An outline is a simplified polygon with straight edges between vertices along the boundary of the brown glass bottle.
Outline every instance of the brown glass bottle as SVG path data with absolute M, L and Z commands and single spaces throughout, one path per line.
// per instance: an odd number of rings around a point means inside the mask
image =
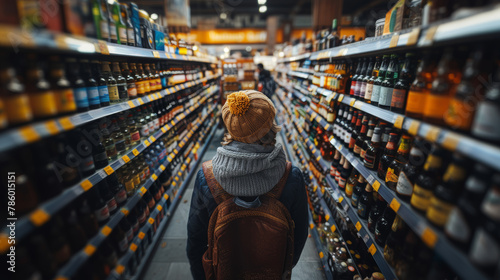
M 392 94 L 390 109 L 391 111 L 402 114 L 405 111 L 407 95 L 410 83 L 413 81 L 414 73 L 414 53 L 407 53 L 405 56 L 405 60 L 402 68 L 399 75 L 399 79 L 397 81 L 394 85 L 394 88 Z
M 102 74 L 105 79 L 106 79 L 106 83 L 108 88 L 109 98 L 110 104 L 115 104 L 120 102 L 120 96 L 118 88 L 116 79 L 113 76 L 111 72 L 110 66 L 110 62 L 104 61 L 102 63 L 101 61 L 102 67 Z
M 359 134 L 356 138 L 353 151 L 354 155 L 360 157 L 363 144 L 367 134 L 368 124 L 368 115 L 365 115 L 362 120 L 362 123 L 361 128 Z
M 436 75 L 436 68 L 435 61 L 434 57 L 428 53 L 425 54 L 418 67 L 415 79 L 413 81 L 408 92 L 408 95 L 405 114 L 409 117 L 414 118 L 421 119 L 423 116 L 426 100 L 430 92 L 432 86 L 432 82 Z
M 35 119 L 43 119 L 53 117 L 57 114 L 56 97 L 55 91 L 51 90 L 49 82 L 45 79 L 45 74 L 41 65 L 42 62 L 34 55 L 28 54 L 28 60 L 25 74 L 26 80 L 26 90 L 28 94 L 30 106 Z
M 394 158 L 396 154 L 396 147 L 398 139 L 398 135 L 395 133 L 390 133 L 389 141 L 388 141 L 384 151 L 380 159 L 377 171 L 377 176 L 381 179 L 385 180 L 386 175 L 387 173 L 387 169 Z
M 406 134 L 404 134 L 401 139 L 399 148 L 396 155 L 392 161 L 388 166 L 385 178 L 385 182 L 388 188 L 396 192 L 396 187 L 398 180 L 399 175 L 403 166 L 407 163 L 410 150 L 411 143 L 411 138 Z
M 131 99 L 137 98 L 137 91 L 136 82 L 132 72 L 129 68 L 129 66 L 127 62 L 122 62 L 122 66 L 121 68 L 122 72 L 122 76 L 126 79 L 127 86 L 128 98 Z
M 149 80 L 149 77 L 146 72 L 145 74 L 145 70 L 143 67 L 142 63 L 137 63 L 138 73 L 138 74 L 142 76 L 141 82 L 142 82 L 144 89 L 144 95 L 147 95 L 152 92 L 151 91 Z
M 58 56 L 51 56 L 50 59 L 50 75 L 51 87 L 52 87 L 56 97 L 56 104 L 57 110 L 59 114 L 64 115 L 76 112 L 77 107 L 72 89 L 70 83 L 66 77 L 65 71 L 62 62 Z
M 366 187 L 367 184 L 365 179 L 362 175 L 358 175 L 358 180 L 354 188 L 353 193 L 351 199 L 351 205 L 355 208 L 359 207 L 358 206 L 358 203 L 363 191 Z
M 366 186 L 358 200 L 358 207 L 357 212 L 359 217 L 364 220 L 368 219 L 368 216 L 370 211 L 373 204 L 373 190 L 372 186 L 368 183 L 366 183 Z
M 381 128 L 382 127 L 378 126 L 374 129 L 373 135 L 370 140 L 366 138 L 365 142 L 367 145 L 366 152 L 363 160 L 364 166 L 372 170 L 375 170 L 378 166 L 379 155 L 380 145 L 381 132 Z
M 375 226 L 375 240 L 379 246 L 385 246 L 386 240 L 391 230 L 391 227 L 395 218 L 396 214 L 392 209 L 391 207 L 386 207 L 383 214 L 378 220 Z
M 409 160 L 405 164 L 401 170 L 399 174 L 398 181 L 396 187 L 396 194 L 405 201 L 409 201 L 413 192 L 413 187 L 416 179 L 419 174 L 422 170 L 426 157 L 426 153 L 423 151 L 428 151 L 424 144 L 425 143 L 421 138 L 417 137 L 410 151 Z
M 344 162 L 344 164 L 339 177 L 339 181 L 338 184 L 340 189 L 344 191 L 345 191 L 346 184 L 348 177 L 351 172 L 351 169 L 352 167 L 347 159 Z
M 154 93 L 156 90 L 156 80 L 152 71 L 150 67 L 150 64 L 146 63 L 144 63 L 144 71 L 148 78 L 149 82 L 150 93 Z
M 142 75 L 136 67 L 136 63 L 130 63 L 130 67 L 132 74 L 132 75 L 134 78 L 137 91 L 137 97 L 143 97 L 145 94 L 145 89 Z
M 121 73 L 120 67 L 118 62 L 114 62 L 113 61 L 112 66 L 113 75 L 116 81 L 119 95 L 119 101 L 122 102 L 127 101 L 128 99 L 127 81 Z
M 404 244 L 405 237 L 408 229 L 405 223 L 398 214 L 396 215 L 390 231 L 387 237 L 385 245 L 383 254 L 385 259 L 390 265 L 394 267 Z
M 353 191 L 358 179 L 359 173 L 359 172 L 357 169 L 353 168 L 351 174 L 348 179 L 346 183 L 345 193 L 347 197 L 351 198 Z
M 0 66 L 0 96 L 3 101 L 7 119 L 9 126 L 17 126 L 29 122 L 33 119 L 33 114 L 30 105 L 29 99 L 24 86 L 17 77 L 16 69 L 9 63 L 9 57 L 1 57 Z
M 379 71 L 381 63 L 381 60 L 380 56 L 377 56 L 375 62 L 373 69 L 371 71 L 371 75 L 367 75 L 366 86 L 366 87 L 364 95 L 364 102 L 369 103 L 371 103 L 371 100 L 374 83 L 378 76 Z

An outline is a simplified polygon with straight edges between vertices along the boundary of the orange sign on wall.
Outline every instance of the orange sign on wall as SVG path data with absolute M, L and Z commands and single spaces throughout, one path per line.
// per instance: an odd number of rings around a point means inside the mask
M 261 44 L 266 43 L 267 37 L 267 33 L 265 29 L 260 30 L 258 29 L 219 29 L 215 30 L 191 30 L 190 39 L 200 42 L 202 44 Z

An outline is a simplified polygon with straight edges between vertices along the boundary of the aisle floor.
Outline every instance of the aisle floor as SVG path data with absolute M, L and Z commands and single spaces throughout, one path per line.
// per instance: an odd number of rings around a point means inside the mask
M 189 263 L 186 255 L 187 233 L 187 223 L 192 194 L 195 181 L 193 177 L 178 206 L 161 240 L 155 253 L 151 259 L 151 262 L 144 275 L 144 280 L 162 280 L 167 279 L 172 280 L 183 279 L 192 279 Z M 298 263 L 292 272 L 292 280 L 319 279 L 325 279 L 321 264 L 314 241 L 310 236 L 307 241 Z M 224 131 L 221 129 L 216 131 L 215 135 L 203 158 L 203 161 L 211 160 L 216 153 L 216 150 L 220 145 Z M 277 141 L 282 143 L 282 139 L 279 135 Z M 200 163 L 198 169 L 202 168 Z

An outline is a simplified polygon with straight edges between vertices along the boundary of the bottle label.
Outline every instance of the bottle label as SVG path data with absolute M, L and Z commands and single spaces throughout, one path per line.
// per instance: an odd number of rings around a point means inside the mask
M 115 194 L 115 199 L 118 204 L 120 204 L 127 200 L 127 195 L 126 191 L 122 186 L 119 191 Z
M 146 222 L 146 211 L 143 211 L 139 217 L 138 216 L 138 220 L 139 224 L 142 224 Z M 147 210 L 147 207 L 146 208 Z
M 392 94 L 393 88 L 389 87 L 381 87 L 380 91 L 379 104 L 379 105 L 386 106 L 390 106 L 391 104 Z
M 355 154 L 359 155 L 361 151 L 361 148 L 357 145 L 355 143 L 353 150 Z
M 387 170 L 387 172 L 385 178 L 385 182 L 390 182 L 397 183 L 398 181 L 398 176 L 393 168 L 388 167 Z
M 430 204 L 430 202 L 432 195 L 432 191 L 430 190 L 425 189 L 416 184 L 415 183 L 412 196 L 410 201 L 412 206 L 420 210 L 421 211 L 426 211 Z
M 116 210 L 117 208 L 117 203 L 114 197 L 112 197 L 107 203 L 108 208 L 109 212 L 112 212 Z
M 350 91 L 350 95 L 353 96 L 355 95 L 355 90 L 357 83 L 357 81 L 352 81 L 351 84 Z
M 491 187 L 493 188 L 490 188 L 484 199 L 482 204 L 481 207 L 482 212 L 488 216 L 492 219 L 496 221 L 500 220 L 500 193 L 498 189 Z
M 133 177 L 134 183 L 135 186 L 139 186 L 141 182 L 141 176 L 138 174 L 137 174 Z
M 88 108 L 89 106 L 89 105 L 86 88 L 74 88 L 74 93 L 77 107 L 80 108 Z
M 115 144 L 113 144 L 115 143 L 111 144 L 105 147 L 106 153 L 108 157 L 108 158 L 112 158 L 112 157 L 116 156 L 117 151 L 116 150 Z
M 130 83 L 128 83 L 127 86 L 128 97 L 131 99 L 136 98 L 137 96 L 137 90 L 136 86 L 134 82 Z
M 69 88 L 67 89 L 58 90 L 56 94 L 57 94 L 57 98 L 56 103 L 59 114 L 60 113 L 74 112 L 76 109 L 76 103 L 74 97 L 73 90 Z
M 353 192 L 354 185 L 349 183 L 346 184 L 345 192 L 348 197 L 351 197 Z
M 351 198 L 351 202 L 354 207 L 357 207 L 358 205 L 358 198 L 359 198 L 357 194 L 355 193 L 353 193 Z
M 406 90 L 404 89 L 394 89 L 392 93 L 391 106 L 391 107 L 396 108 L 403 109 L 405 105 L 406 94 Z
M 335 177 L 335 175 L 337 168 L 336 168 L 333 166 L 331 166 L 330 172 L 330 176 Z
M 130 243 L 132 240 L 134 236 L 134 232 L 132 227 L 130 227 L 130 228 L 126 233 L 127 241 Z
M 104 221 L 110 217 L 109 212 L 108 205 L 105 204 L 103 207 L 95 211 L 96 219 L 97 217 L 98 222 L 100 222 Z
M 500 127 L 497 122 L 500 118 L 500 108 L 493 103 L 486 101 L 482 101 L 478 106 L 477 111 L 472 129 L 472 133 L 477 136 L 491 141 L 496 141 L 500 140 Z
M 161 84 L 162 88 L 166 88 L 167 86 L 167 79 L 166 77 L 162 77 L 161 80 Z
M 110 35 L 110 39 L 116 41 L 118 40 L 117 33 L 116 25 L 114 23 L 110 23 L 112 24 L 109 24 Z
M 87 156 L 89 157 L 84 158 L 81 162 L 80 166 L 80 170 L 83 172 L 85 172 L 89 171 L 94 170 L 95 166 L 94 165 L 94 161 L 92 155 Z
M 109 39 L 109 26 L 106 20 L 102 20 L 100 23 L 101 35 L 102 39 L 106 40 Z
M 118 87 L 115 85 L 112 85 L 108 86 L 109 97 L 110 101 L 119 101 L 120 99 L 119 93 L 118 91 Z
M 332 112 L 328 112 L 327 115 L 327 122 L 332 123 L 334 122 L 334 113 Z
M 340 173 L 339 169 L 337 169 L 335 175 L 335 179 L 338 183 L 340 177 Z
M 135 44 L 135 36 L 133 28 L 128 28 L 127 30 L 128 44 L 134 46 Z
M 359 96 L 360 92 L 360 88 L 362 83 L 361 81 L 356 81 L 354 89 L 354 96 Z
M 29 102 L 34 116 L 40 118 L 57 115 L 56 97 L 53 91 L 48 90 L 43 92 L 29 94 Z
M 380 97 L 381 86 L 379 85 L 373 85 L 371 100 L 371 102 L 378 102 Z
M 458 100 L 455 98 L 450 101 L 450 105 L 444 117 L 446 123 L 452 128 L 456 129 L 469 130 L 472 122 L 474 111 L 470 109 L 470 105 L 465 101 Z
M 148 204 L 148 206 L 151 210 L 155 205 L 155 201 L 153 197 L 152 197 Z
M 151 92 L 151 90 L 149 80 L 145 80 L 147 81 L 144 81 L 144 87 L 145 93 L 147 93 Z
M 132 193 L 133 192 L 135 187 L 134 182 L 131 178 L 130 180 L 125 182 L 125 186 L 126 190 L 128 193 Z
M 500 247 L 497 241 L 481 227 L 477 227 L 472 243 L 469 255 L 471 262 L 482 267 L 493 267 L 498 264 L 500 257 Z
M 18 93 L 18 94 L 11 96 L 5 98 L 5 107 L 8 120 L 11 124 L 26 122 L 30 121 L 33 117 L 28 97 L 26 94 Z
M 445 227 L 445 231 L 447 235 L 451 236 L 454 240 L 464 244 L 468 242 L 471 237 L 471 229 L 467 222 L 459 207 L 455 207 L 451 212 Z
M 446 223 L 448 219 L 450 213 L 453 208 L 454 205 L 443 201 L 433 196 L 431 199 L 429 207 L 426 214 L 427 219 L 437 225 L 441 227 L 443 227 Z
M 137 219 L 136 221 L 132 228 L 133 228 L 134 235 L 138 232 L 140 224 L 139 226 L 139 223 Z
M 125 253 L 128 248 L 128 241 L 127 236 L 124 236 L 124 238 L 118 242 L 118 245 L 120 253 Z
M 406 111 L 409 112 L 417 114 L 423 114 L 426 101 L 426 96 L 430 93 L 426 90 L 410 90 L 408 93 L 408 99 L 407 104 Z
M 444 96 L 440 95 L 429 94 L 426 99 L 424 110 L 424 116 L 427 117 L 442 120 L 444 117 L 449 106 L 450 100 L 451 102 L 451 97 L 447 95 Z
M 358 203 L 358 211 L 357 211 L 359 216 L 362 218 L 366 218 L 368 213 L 367 212 L 367 206 L 363 203 Z
M 410 197 L 412 195 L 413 191 L 413 185 L 408 178 L 406 174 L 402 171 L 399 176 L 397 183 L 396 190 L 399 194 L 406 197 Z
M 88 97 L 88 101 L 91 106 L 94 105 L 99 105 L 100 103 L 100 99 L 99 94 L 98 87 L 87 87 L 86 89 Z
M 118 27 L 119 36 L 120 38 L 121 44 L 126 44 L 127 42 L 127 29 L 124 27 Z
M 121 84 L 118 84 L 117 87 L 120 99 L 121 100 L 127 100 L 128 98 L 128 93 L 127 84 L 125 83 Z
M 134 142 L 136 142 L 140 140 L 140 134 L 138 130 L 137 130 L 131 134 L 131 140 Z
M 344 178 L 341 176 L 339 176 L 339 183 L 338 181 L 339 188 L 344 189 L 345 189 L 346 183 L 346 178 Z
M 360 97 L 364 98 L 365 94 L 366 94 L 366 90 L 367 84 L 366 82 L 362 82 L 360 87 L 359 96 Z
M 98 87 L 98 88 L 100 100 L 101 103 L 108 103 L 110 101 L 109 98 L 109 94 L 108 87 L 105 85 L 101 86 Z
M 115 145 L 116 149 L 118 152 L 125 151 L 126 147 L 124 138 L 123 140 L 115 141 Z
M 156 119 L 154 121 L 154 130 L 158 130 L 159 128 L 159 121 L 160 120 Z
M 349 145 L 349 149 L 354 149 L 355 144 L 355 140 L 352 136 L 351 134 L 348 135 L 349 143 L 348 141 Z
M 102 152 L 97 154 L 96 154 L 92 157 L 94 157 L 94 161 L 96 162 L 107 161 L 107 157 L 106 152 Z
M 360 158 L 363 159 L 365 158 L 366 154 L 366 150 L 362 148 L 360 151 Z
M 377 156 L 366 153 L 364 157 L 364 163 L 365 167 L 372 169 L 375 167 L 375 159 L 376 157 Z
M 373 84 L 371 83 L 367 83 L 365 92 L 365 96 L 364 99 L 367 100 L 371 100 L 372 96 L 373 88 Z
M 138 81 L 140 82 L 136 82 L 137 93 L 139 96 L 143 96 L 145 93 L 144 82 L 142 81 Z

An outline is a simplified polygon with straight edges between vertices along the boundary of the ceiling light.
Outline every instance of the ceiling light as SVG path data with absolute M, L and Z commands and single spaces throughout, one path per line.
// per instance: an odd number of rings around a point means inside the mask
M 198 49 L 198 48 L 195 44 L 193 47 L 193 51 L 197 51 Z
M 247 52 L 249 52 L 253 49 L 252 48 L 251 46 L 247 46 L 246 49 Z
M 284 57 L 284 52 L 280 51 L 282 52 L 279 52 L 279 57 Z
M 266 4 L 266 0 L 258 0 L 258 4 L 261 5 L 262 5 Z
M 227 14 L 223 12 L 223 13 L 220 14 L 220 19 L 224 19 L 223 20 L 227 18 Z
M 260 14 L 261 13 L 265 13 L 267 10 L 267 6 L 263 5 L 265 6 L 260 6 L 259 9 Z
M 154 20 L 158 19 L 158 14 L 154 13 L 152 14 L 151 14 L 150 18 Z
M 109 0 L 107 1 L 109 5 L 113 5 L 115 1 L 116 0 Z
M 225 53 L 229 53 L 229 48 L 227 47 L 225 47 L 224 50 Z
M 220 59 L 225 59 L 223 58 L 225 57 L 223 53 L 221 56 L 220 54 Z

